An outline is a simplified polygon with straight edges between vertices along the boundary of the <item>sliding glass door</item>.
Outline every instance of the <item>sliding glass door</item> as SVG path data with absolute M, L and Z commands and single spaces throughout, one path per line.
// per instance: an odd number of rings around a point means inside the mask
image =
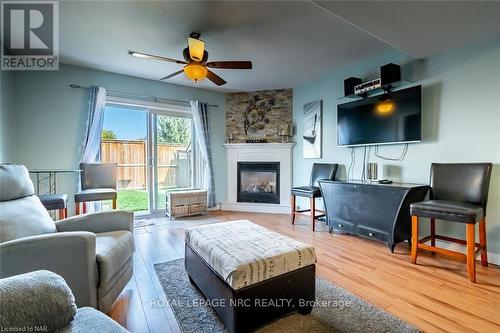
M 192 187 L 192 158 L 193 154 L 192 139 L 192 119 L 187 115 L 165 112 L 151 111 L 151 143 L 152 161 L 151 170 L 153 187 L 152 188 L 151 198 L 153 202 L 152 210 L 164 210 L 166 201 L 166 192 L 169 191 Z
M 117 189 L 118 193 L 117 204 L 117 208 L 140 212 L 149 211 L 149 207 L 147 158 L 147 128 L 148 114 L 147 109 L 143 108 L 113 104 L 106 104 L 103 125 L 101 145 L 101 162 L 114 163 L 118 164 L 117 179 Z M 104 205 L 108 205 L 107 201 Z
M 192 187 L 193 181 L 193 149 L 192 145 L 193 137 L 192 120 L 189 112 L 156 108 L 134 104 L 134 106 L 116 103 L 108 103 L 106 107 L 102 134 L 101 155 L 101 162 L 110 162 L 118 164 L 117 186 L 118 192 L 117 208 L 131 210 L 142 213 L 148 213 L 165 210 L 166 191 Z

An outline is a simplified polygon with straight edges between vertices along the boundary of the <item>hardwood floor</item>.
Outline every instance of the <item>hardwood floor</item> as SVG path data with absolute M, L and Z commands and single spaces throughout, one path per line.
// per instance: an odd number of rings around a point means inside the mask
M 308 216 L 297 217 L 295 225 L 291 225 L 289 215 L 225 212 L 211 212 L 212 217 L 223 221 L 246 219 L 290 237 L 315 246 L 318 259 L 317 268 L 318 275 L 428 332 L 500 332 L 500 267 L 492 265 L 486 268 L 477 263 L 477 284 L 470 283 L 467 277 L 466 264 L 440 255 L 434 255 L 420 250 L 416 266 L 410 263 L 408 244 L 399 244 L 392 255 L 385 245 L 353 236 L 329 234 L 323 223 L 317 223 L 316 231 L 312 232 Z M 184 228 L 201 222 L 179 220 L 171 222 L 164 218 L 154 219 L 154 225 L 138 227 L 135 231 L 136 247 L 133 278 L 122 293 L 109 315 L 132 332 L 181 332 L 171 309 L 166 305 L 162 307 L 155 306 L 155 300 L 165 300 L 165 296 L 154 271 L 153 264 L 184 257 Z

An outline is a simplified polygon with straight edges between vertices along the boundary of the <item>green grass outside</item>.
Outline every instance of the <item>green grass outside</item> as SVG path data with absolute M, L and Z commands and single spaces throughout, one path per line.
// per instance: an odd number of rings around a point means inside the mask
M 119 209 L 129 210 L 134 211 L 148 211 L 148 192 L 145 190 L 118 190 L 117 207 Z M 166 200 L 165 195 L 166 189 L 159 190 L 158 204 L 158 208 L 164 209 Z
M 122 209 L 136 211 L 144 211 L 148 210 L 148 193 L 144 190 L 118 190 L 117 207 L 118 209 Z

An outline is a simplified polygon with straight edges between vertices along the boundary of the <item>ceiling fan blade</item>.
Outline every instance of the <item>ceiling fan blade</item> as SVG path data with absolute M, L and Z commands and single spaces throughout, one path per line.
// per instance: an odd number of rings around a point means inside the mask
M 212 62 L 208 62 L 207 61 L 206 66 L 211 68 L 230 69 L 252 69 L 252 62 L 250 61 L 214 61 Z
M 186 62 L 174 59 L 161 56 L 154 55 L 140 52 L 134 51 L 128 51 L 129 55 L 140 58 L 146 58 L 164 61 L 171 62 L 179 64 L 187 64 Z
M 227 83 L 226 81 L 213 72 L 207 69 L 207 78 L 218 86 L 225 85 L 223 84 Z
M 180 70 L 164 77 L 159 80 L 165 80 L 173 77 L 183 72 L 183 68 L 182 70 Z

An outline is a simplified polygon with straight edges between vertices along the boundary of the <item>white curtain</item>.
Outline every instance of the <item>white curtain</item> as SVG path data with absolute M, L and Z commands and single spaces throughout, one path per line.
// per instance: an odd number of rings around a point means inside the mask
M 208 191 L 208 207 L 215 207 L 216 203 L 214 182 L 213 159 L 211 147 L 210 123 L 209 118 L 208 107 L 206 103 L 201 103 L 198 101 L 190 101 L 193 117 L 193 121 L 199 148 L 201 154 L 206 163 L 203 163 L 202 170 L 195 170 L 195 172 L 204 174 L 201 176 L 195 177 L 195 179 L 202 179 L 203 181 L 202 187 Z M 196 164 L 200 166 L 200 163 Z
M 105 103 L 106 105 L 106 89 L 101 87 L 91 86 L 90 88 L 89 105 L 87 117 L 86 128 L 81 161 L 83 163 L 91 163 L 100 161 L 101 134 L 103 126 Z M 101 202 L 96 201 L 87 205 L 88 212 L 101 211 Z M 81 180 L 79 178 L 78 187 L 81 191 Z
M 93 86 L 90 88 L 89 107 L 87 121 L 87 125 L 81 162 L 87 163 L 98 162 L 100 161 L 100 155 L 101 135 L 103 124 L 104 114 L 104 110 L 106 102 L 106 89 L 99 87 Z

